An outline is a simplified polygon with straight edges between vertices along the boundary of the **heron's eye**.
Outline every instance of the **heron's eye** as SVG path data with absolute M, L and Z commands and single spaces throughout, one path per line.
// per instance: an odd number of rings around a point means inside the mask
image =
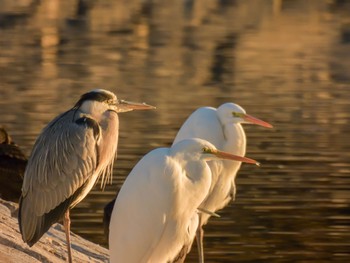
M 114 103 L 113 99 L 110 99 L 105 102 L 108 104 L 114 104 Z

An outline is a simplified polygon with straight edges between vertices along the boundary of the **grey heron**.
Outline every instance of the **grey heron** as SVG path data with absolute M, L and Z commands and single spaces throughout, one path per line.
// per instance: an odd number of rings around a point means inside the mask
M 143 103 L 135 103 L 117 99 L 116 95 L 108 90 L 96 89 L 82 95 L 74 107 L 53 119 L 42 131 L 35 143 L 25 171 L 19 208 L 19 225 L 23 240 L 30 246 L 34 245 L 53 224 L 63 218 L 66 235 L 69 262 L 72 262 L 72 258 L 70 242 L 70 223 L 69 210 L 81 201 L 93 187 L 100 176 L 102 188 L 107 181 L 111 181 L 113 165 L 117 150 L 119 122 L 117 113 L 138 110 L 154 109 L 154 107 Z

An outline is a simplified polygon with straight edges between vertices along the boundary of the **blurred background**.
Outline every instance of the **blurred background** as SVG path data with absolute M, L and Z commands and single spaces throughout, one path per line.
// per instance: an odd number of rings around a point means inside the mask
M 40 130 L 54 117 L 73 106 L 81 94 L 95 88 L 103 88 L 115 92 L 119 98 L 149 103 L 158 107 L 156 111 L 120 113 L 120 136 L 113 183 L 102 192 L 97 186 L 72 212 L 72 231 L 106 247 L 102 221 L 104 206 L 114 198 L 131 169 L 144 154 L 157 147 L 170 146 L 177 131 L 187 117 L 197 108 L 203 106 L 216 106 L 231 101 L 240 104 L 250 114 L 273 124 L 275 128 L 271 130 L 245 125 L 248 140 L 247 155 L 260 161 L 263 167 L 243 165 L 238 175 L 236 201 L 220 212 L 221 218 L 213 218 L 206 227 L 205 246 L 205 262 L 347 262 L 350 258 L 350 123 L 350 0 L 180 0 L 0 0 L 0 122 L 28 157 Z M 195 246 L 186 262 L 198 262 Z

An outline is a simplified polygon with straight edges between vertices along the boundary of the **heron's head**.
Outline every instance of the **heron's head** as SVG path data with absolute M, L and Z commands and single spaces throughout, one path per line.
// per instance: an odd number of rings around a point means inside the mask
M 121 112 L 125 112 L 134 110 L 138 110 L 155 109 L 155 107 L 144 103 L 136 103 L 118 99 L 116 95 L 109 91 L 102 89 L 96 89 L 82 95 L 80 99 L 76 104 L 75 107 L 81 109 L 85 112 L 102 111 L 110 110 L 118 113 Z
M 274 127 L 270 124 L 266 122 L 247 114 L 245 110 L 240 106 L 236 104 L 232 103 L 223 103 L 217 110 L 219 117 L 223 123 L 230 123 L 234 124 L 241 123 L 253 124 L 261 126 L 268 128 Z

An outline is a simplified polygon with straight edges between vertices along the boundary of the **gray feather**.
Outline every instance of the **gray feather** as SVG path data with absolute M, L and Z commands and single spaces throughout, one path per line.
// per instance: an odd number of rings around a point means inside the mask
M 22 235 L 24 241 L 31 245 L 35 243 L 48 229 L 51 225 L 59 220 L 67 209 L 71 208 L 75 201 L 81 194 L 93 177 L 95 181 L 98 177 L 97 170 L 99 163 L 98 157 L 101 145 L 98 146 L 97 142 L 101 136 L 101 130 L 97 122 L 85 116 L 78 110 L 72 109 L 50 122 L 37 139 L 27 166 L 22 187 L 22 197 L 20 203 L 19 222 Z M 100 173 L 105 176 L 110 174 L 114 159 L 113 155 L 105 169 L 100 169 Z

